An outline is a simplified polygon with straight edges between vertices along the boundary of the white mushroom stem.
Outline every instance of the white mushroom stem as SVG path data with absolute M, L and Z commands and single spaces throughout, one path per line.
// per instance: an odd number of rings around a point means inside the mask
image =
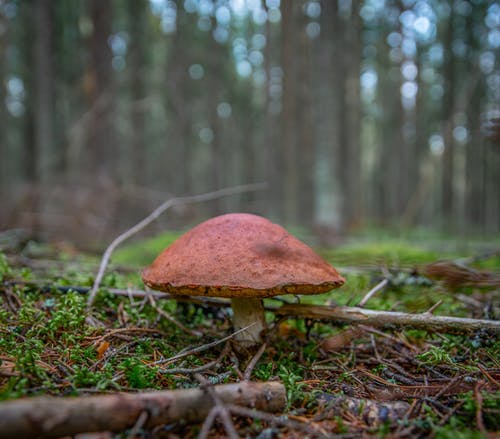
M 236 297 L 231 299 L 231 305 L 233 313 L 233 325 L 235 331 L 250 326 L 247 330 L 243 331 L 235 336 L 236 340 L 245 347 L 250 347 L 258 344 L 262 342 L 261 332 L 266 328 L 264 309 L 262 299 L 258 298 L 246 298 Z

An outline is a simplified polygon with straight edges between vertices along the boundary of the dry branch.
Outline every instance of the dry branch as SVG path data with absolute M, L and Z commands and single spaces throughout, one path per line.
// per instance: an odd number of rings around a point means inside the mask
M 158 425 L 180 421 L 191 423 L 203 421 L 213 407 L 213 398 L 204 390 L 197 388 L 178 390 L 130 394 L 126 393 L 112 395 L 90 396 L 71 398 L 49 397 L 37 397 L 0 403 L 0 438 L 41 438 L 58 437 L 86 432 L 119 431 L 133 427 L 141 414 L 147 411 L 148 417 L 144 425 L 147 429 Z M 286 406 L 286 392 L 284 386 L 278 382 L 259 383 L 253 382 L 241 382 L 234 384 L 228 384 L 213 386 L 213 390 L 223 403 L 238 405 L 268 412 L 281 412 Z
M 378 327 L 409 327 L 418 328 L 436 331 L 447 331 L 456 332 L 473 331 L 482 329 L 500 333 L 500 321 L 442 316 L 435 316 L 427 312 L 426 313 L 412 314 L 400 312 L 386 311 L 378 311 L 355 307 L 338 306 L 334 307 L 315 305 L 293 304 L 284 304 L 274 311 L 278 315 L 334 321 L 341 323 L 360 324 Z

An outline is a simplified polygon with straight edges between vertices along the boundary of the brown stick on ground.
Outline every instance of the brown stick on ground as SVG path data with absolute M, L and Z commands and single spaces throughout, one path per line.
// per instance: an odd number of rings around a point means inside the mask
M 41 438 L 58 437 L 86 432 L 119 431 L 133 427 L 138 417 L 145 411 L 149 414 L 144 427 L 149 427 L 179 421 L 190 423 L 199 422 L 205 418 L 213 406 L 213 399 L 206 391 L 197 388 L 179 390 L 129 394 L 124 393 L 120 394 L 69 398 L 55 397 L 37 397 L 0 403 L 0 438 Z M 241 382 L 239 383 L 213 386 L 213 390 L 224 403 L 235 404 L 268 412 L 281 412 L 286 406 L 286 392 L 284 386 L 278 382 L 259 383 L 253 382 Z
M 274 311 L 276 314 L 302 318 L 308 318 L 334 321 L 342 323 L 362 324 L 377 327 L 408 327 L 419 328 L 436 331 L 447 331 L 456 332 L 472 331 L 482 329 L 491 331 L 496 333 L 500 332 L 500 321 L 442 316 L 435 316 L 430 313 L 426 313 L 412 314 L 400 312 L 386 311 L 378 311 L 355 307 L 338 306 L 334 307 L 314 305 L 290 304 L 284 304 Z

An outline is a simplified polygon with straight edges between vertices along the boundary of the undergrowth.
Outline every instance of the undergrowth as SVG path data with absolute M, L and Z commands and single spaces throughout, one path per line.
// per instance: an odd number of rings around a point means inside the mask
M 141 288 L 139 269 L 176 237 L 172 233 L 159 239 L 133 245 L 118 252 L 97 297 L 92 316 L 101 326 L 90 325 L 86 318 L 86 295 L 70 287 L 91 286 L 96 269 L 85 254 L 79 267 L 80 255 L 61 255 L 62 263 L 36 265 L 44 256 L 33 257 L 30 267 L 16 259 L 15 255 L 0 255 L 0 400 L 39 395 L 71 395 L 134 390 L 188 388 L 200 385 L 187 370 L 220 359 L 204 373 L 214 383 L 239 381 L 238 368 L 243 371 L 245 364 L 236 362 L 234 356 L 224 354 L 224 344 L 169 364 L 166 360 L 185 348 L 199 346 L 226 336 L 231 330 L 229 309 L 159 300 L 154 301 L 112 294 L 109 289 Z M 500 396 L 498 385 L 500 378 L 500 342 L 490 334 L 441 334 L 420 330 L 388 330 L 356 329 L 300 319 L 286 319 L 269 332 L 268 348 L 252 372 L 251 379 L 259 381 L 280 380 L 287 387 L 287 414 L 307 419 L 333 434 L 415 437 L 432 434 L 437 438 L 475 438 L 500 430 Z M 329 294 L 302 297 L 303 303 L 354 305 L 385 276 L 390 284 L 368 301 L 369 308 L 423 313 L 438 301 L 442 302 L 434 313 L 481 318 L 495 318 L 499 290 L 468 287 L 453 292 L 421 275 L 420 265 L 440 259 L 465 256 L 453 252 L 441 254 L 437 250 L 401 242 L 387 245 L 357 244 L 322 252 L 340 270 L 345 267 L 346 286 Z M 328 406 L 329 401 L 344 401 L 348 399 L 386 403 L 399 400 L 410 405 L 407 416 L 396 420 L 373 422 L 359 413 Z M 250 423 L 240 420 L 241 434 L 255 436 L 267 426 L 261 420 Z M 498 271 L 500 267 L 498 256 L 476 261 L 476 266 Z M 189 330 L 201 333 L 202 337 L 184 331 L 161 314 L 168 313 Z M 189 426 L 177 426 L 177 435 L 193 435 Z M 275 315 L 267 313 L 272 326 Z M 324 349 L 327 342 L 335 348 Z M 283 297 L 293 302 L 295 297 Z

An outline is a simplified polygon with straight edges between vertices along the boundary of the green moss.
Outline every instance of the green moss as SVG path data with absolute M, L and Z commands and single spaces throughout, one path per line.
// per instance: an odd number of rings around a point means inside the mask
M 162 251 L 176 240 L 180 235 L 179 233 L 169 232 L 162 233 L 163 234 L 131 244 L 125 245 L 116 250 L 112 257 L 113 263 L 137 266 L 145 266 L 150 264 Z
M 147 300 L 110 294 L 106 288 L 141 288 L 140 268 L 148 263 L 179 235 L 169 233 L 118 249 L 112 260 L 121 264 L 132 264 L 137 268 L 132 276 L 109 267 L 95 302 L 93 316 L 103 323 L 103 328 L 89 326 L 85 319 L 86 296 L 73 291 L 62 293 L 56 289 L 42 290 L 35 285 L 10 287 L 0 294 L 0 367 L 9 373 L 0 377 L 0 400 L 38 394 L 80 394 L 88 391 L 187 388 L 200 385 L 190 374 L 167 373 L 169 368 L 188 368 L 203 365 L 219 356 L 222 347 L 191 355 L 171 364 L 157 364 L 158 359 L 171 357 L 183 349 L 199 346 L 218 337 L 222 338 L 232 330 L 220 309 L 178 304 L 174 301 L 157 300 L 155 309 Z M 322 340 L 340 331 L 333 323 L 290 318 L 284 322 L 284 333 L 270 330 L 271 343 L 253 371 L 251 379 L 265 381 L 278 379 L 285 384 L 288 400 L 287 412 L 314 410 L 317 392 L 339 393 L 351 391 L 359 396 L 371 385 L 378 385 L 373 375 L 400 386 L 399 378 L 387 374 L 393 371 L 389 365 L 376 363 L 373 348 L 377 347 L 380 358 L 398 362 L 397 349 L 401 350 L 401 365 L 411 375 L 418 377 L 428 375 L 435 369 L 451 377 L 466 373 L 473 379 L 483 376 L 477 364 L 489 369 L 496 368 L 500 352 L 500 342 L 489 334 L 480 332 L 463 335 L 433 334 L 427 331 L 410 329 L 391 335 L 391 341 L 401 336 L 414 350 L 407 350 L 375 333 L 366 333 L 333 352 L 322 352 Z M 438 301 L 443 301 L 436 314 L 471 316 L 471 312 L 457 296 L 437 284 L 429 283 L 411 273 L 411 268 L 419 264 L 456 256 L 453 252 L 442 252 L 433 245 L 418 244 L 390 238 L 384 243 L 380 238 L 377 242 L 348 244 L 325 253 L 335 266 L 355 268 L 344 273 L 347 281 L 343 287 L 323 295 L 301 297 L 303 303 L 354 305 L 385 275 L 380 267 L 389 267 L 389 284 L 368 301 L 367 307 L 374 309 L 390 309 L 408 312 L 424 312 Z M 429 405 L 417 417 L 404 421 L 423 436 L 434 430 L 437 437 L 470 438 L 481 437 L 475 427 L 476 403 L 473 391 L 440 399 L 450 410 L 463 400 L 463 405 L 441 426 L 441 419 Z M 10 278 L 40 280 L 48 284 L 90 286 L 94 280 L 94 265 L 79 265 L 69 261 L 67 270 L 40 271 L 10 265 L 5 257 L 0 256 L 0 279 Z M 484 423 L 488 431 L 498 431 L 500 427 L 494 413 L 498 413 L 498 393 L 482 391 Z M 237 373 L 223 375 L 233 370 L 236 361 L 227 356 L 206 375 L 212 379 L 229 382 L 239 379 Z M 186 334 L 157 312 L 158 307 L 189 327 L 207 332 L 207 339 Z M 336 432 L 350 433 L 352 423 L 343 423 L 341 416 L 329 420 L 337 423 Z M 394 426 L 385 424 L 369 432 L 382 436 L 394 434 Z M 491 258 L 477 264 L 482 267 L 499 268 L 498 258 Z M 274 313 L 266 313 L 271 327 L 276 320 Z M 462 294 L 475 294 L 476 300 L 483 300 L 476 290 Z M 285 296 L 284 300 L 295 301 L 295 296 Z M 326 363 L 326 369 L 312 367 Z M 368 370 L 371 375 L 363 375 L 360 370 Z M 279 304 L 275 299 L 265 302 Z M 415 362 L 405 360 L 410 355 Z M 241 360 L 240 371 L 246 364 Z M 309 411 L 303 416 L 314 416 Z

